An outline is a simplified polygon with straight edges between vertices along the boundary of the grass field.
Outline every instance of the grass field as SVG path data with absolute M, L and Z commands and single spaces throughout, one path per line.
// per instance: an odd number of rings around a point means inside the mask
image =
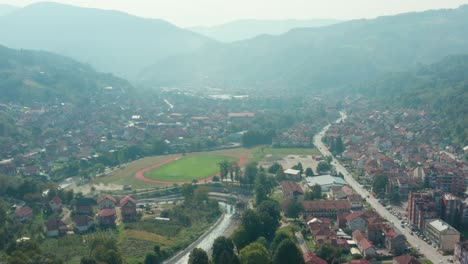
M 170 163 L 145 173 L 145 178 L 167 181 L 189 181 L 195 179 L 200 179 L 210 177 L 216 175 L 219 171 L 219 163 L 225 160 L 230 162 L 239 160 L 238 159 L 231 157 L 219 155 L 214 155 L 205 154 L 201 155 L 186 156 Z
M 135 178 L 135 173 L 143 169 L 147 168 L 171 158 L 177 155 L 165 155 L 161 156 L 146 157 L 136 161 L 127 164 L 119 169 L 117 169 L 106 175 L 95 179 L 91 184 L 105 184 L 128 185 L 132 185 L 134 189 L 145 189 L 163 186 L 161 184 L 144 182 Z M 260 147 L 254 147 L 252 148 L 239 148 L 206 152 L 195 153 L 193 154 L 224 155 L 230 155 L 238 157 L 244 157 L 257 162 L 262 160 L 268 155 L 278 156 L 279 157 L 287 155 L 318 155 L 319 153 L 317 149 L 313 148 L 282 148 Z

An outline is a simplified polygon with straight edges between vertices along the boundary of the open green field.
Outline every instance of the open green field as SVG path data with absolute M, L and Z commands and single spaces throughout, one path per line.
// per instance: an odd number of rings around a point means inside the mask
M 145 173 L 145 177 L 151 179 L 167 181 L 190 181 L 194 179 L 200 179 L 210 177 L 216 175 L 219 171 L 219 163 L 226 160 L 227 162 L 238 161 L 238 159 L 232 157 L 217 155 L 202 154 L 200 155 L 186 156 L 155 169 Z

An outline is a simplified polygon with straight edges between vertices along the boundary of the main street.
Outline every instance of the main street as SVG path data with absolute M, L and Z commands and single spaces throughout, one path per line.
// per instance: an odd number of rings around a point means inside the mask
M 377 199 L 372 196 L 369 192 L 360 185 L 340 162 L 336 159 L 333 156 L 327 147 L 322 143 L 322 138 L 330 126 L 330 124 L 314 137 L 314 144 L 323 156 L 332 156 L 333 158 L 332 163 L 335 167 L 337 172 L 343 174 L 345 181 L 371 205 L 376 211 L 380 215 L 392 223 L 394 223 L 394 228 L 405 236 L 408 242 L 434 263 L 448 263 L 452 256 L 444 256 L 440 253 L 432 246 L 428 244 L 415 235 L 411 235 L 411 231 L 407 228 L 399 228 L 400 220 L 389 212 L 386 208 L 379 203 Z M 341 118 L 336 121 L 336 124 L 342 120 L 346 119 L 346 114 L 341 112 Z

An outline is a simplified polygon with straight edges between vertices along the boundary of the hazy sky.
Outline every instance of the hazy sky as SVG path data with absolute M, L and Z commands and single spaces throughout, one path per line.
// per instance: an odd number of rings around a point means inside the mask
M 332 18 L 346 20 L 360 18 L 372 18 L 384 15 L 391 15 L 406 12 L 445 8 L 453 8 L 463 4 L 467 4 L 468 0 L 55 0 L 54 2 L 66 3 L 80 6 L 119 10 L 136 15 L 145 17 L 162 18 L 180 26 L 211 25 L 223 23 L 233 20 L 249 18 L 266 19 L 298 19 L 321 18 Z M 6 4 L 22 6 L 41 1 L 42 0 L 0 0 L 0 4 Z

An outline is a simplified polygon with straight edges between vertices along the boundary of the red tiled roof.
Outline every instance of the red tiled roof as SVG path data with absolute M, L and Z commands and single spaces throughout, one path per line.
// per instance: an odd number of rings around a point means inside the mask
M 78 215 L 73 218 L 73 222 L 74 222 L 76 226 L 87 226 L 89 223 L 94 221 L 92 217 L 84 215 Z
M 57 205 L 62 203 L 62 200 L 57 196 L 56 196 L 50 201 L 52 202 L 56 204 L 57 204 Z
M 349 210 L 351 209 L 351 205 L 349 201 L 345 200 L 317 200 L 315 201 L 303 201 L 302 203 L 304 207 L 305 210 L 324 209 L 330 209 L 328 210 L 335 209 L 345 209 Z
M 123 206 L 124 205 L 129 201 L 136 205 L 136 201 L 133 197 L 129 196 L 127 196 L 123 197 L 120 201 L 120 206 Z
M 361 232 L 360 230 L 357 230 L 352 233 L 353 238 L 355 239 L 357 244 L 359 244 L 362 249 L 364 251 L 372 247 L 373 247 L 372 243 L 366 238 L 364 236 Z
M 65 223 L 61 220 L 56 219 L 52 219 L 48 221 L 47 220 L 46 224 L 45 224 L 48 231 L 57 230 L 62 228 L 66 228 L 66 223 Z
M 283 193 L 288 194 L 292 193 L 293 192 L 297 192 L 301 194 L 304 194 L 304 192 L 300 185 L 295 182 L 289 181 L 283 181 L 280 183 L 282 187 Z
M 303 255 L 304 261 L 307 264 L 327 264 L 327 262 L 314 254 L 310 252 Z
M 394 257 L 394 261 L 399 264 L 421 264 L 421 262 L 412 256 L 410 255 L 401 255 L 403 256 Z
M 103 209 L 98 212 L 98 216 L 101 217 L 105 217 L 114 216 L 116 213 L 115 209 Z
M 371 263 L 367 260 L 362 259 L 360 260 L 353 260 L 348 262 L 348 264 L 369 264 Z
M 112 195 L 106 194 L 98 198 L 98 203 L 100 203 L 104 200 L 106 199 L 110 199 L 114 204 L 118 202 L 117 201 Z
M 26 206 L 19 208 L 15 211 L 15 214 L 16 216 L 22 218 L 20 217 L 25 217 L 31 214 L 32 214 L 32 209 L 30 207 Z

